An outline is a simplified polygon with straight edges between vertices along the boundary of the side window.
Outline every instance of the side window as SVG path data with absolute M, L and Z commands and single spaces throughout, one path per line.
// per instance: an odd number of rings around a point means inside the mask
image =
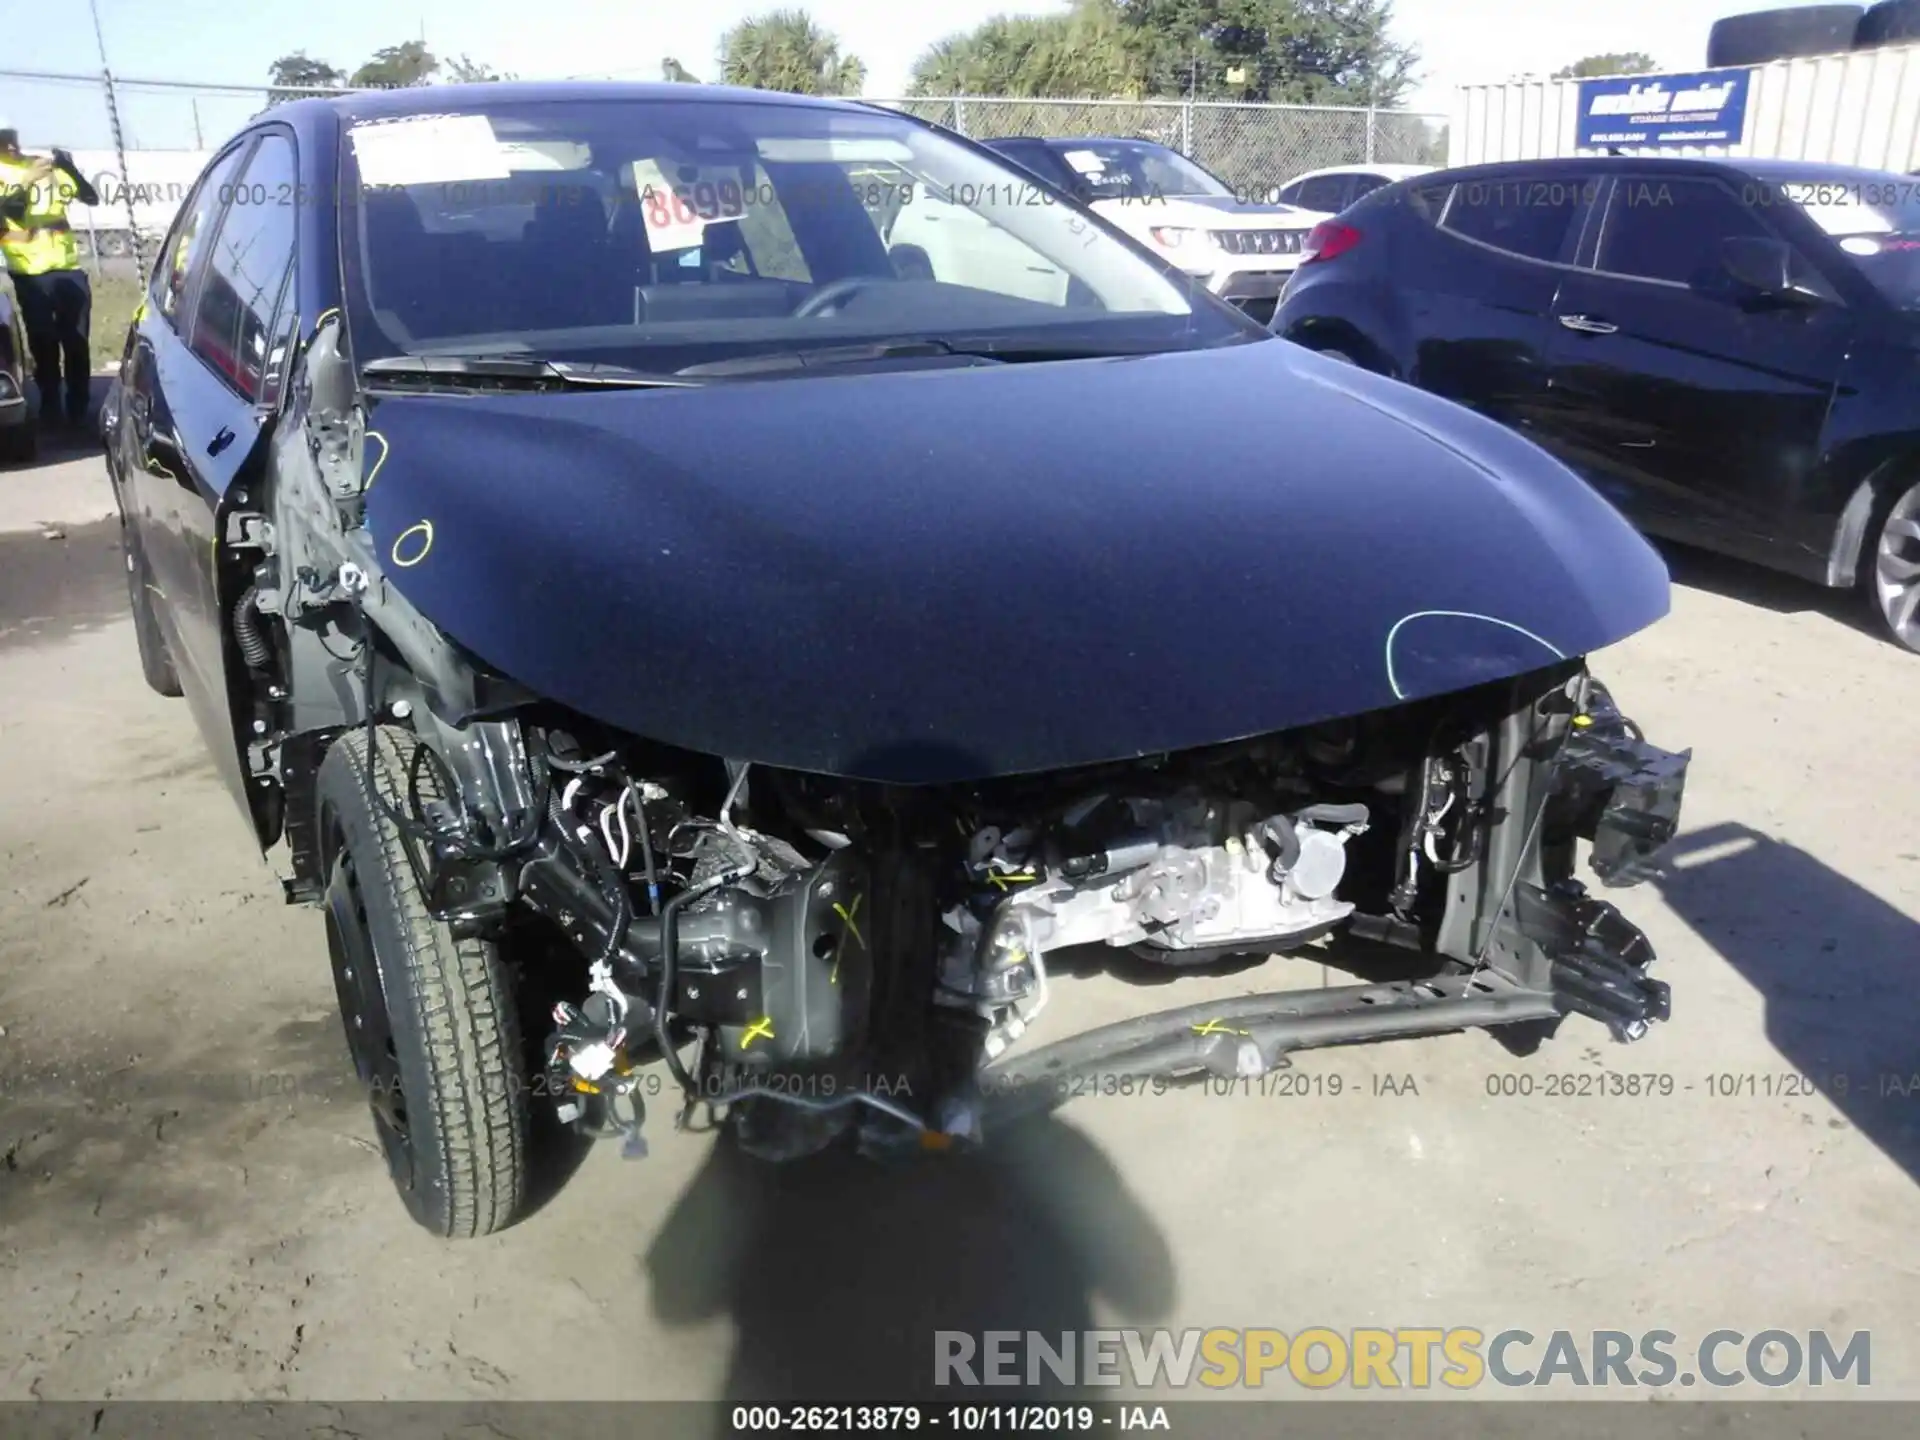
M 1609 273 L 1681 284 L 1693 284 L 1714 272 L 1721 240 L 1731 237 L 1768 237 L 1771 233 L 1732 193 L 1713 181 L 1625 176 L 1615 185 L 1600 243 L 1596 267 Z
M 1282 188 L 1277 194 L 1276 199 L 1278 203 L 1298 205 L 1301 203 L 1299 198 L 1305 182 L 1296 181 Z
M 1386 177 L 1377 175 L 1361 175 L 1354 178 L 1352 194 L 1349 203 L 1355 202 L 1376 190 L 1385 186 L 1388 182 Z
M 1446 230 L 1515 255 L 1539 261 L 1559 260 L 1583 198 L 1583 182 L 1576 180 L 1544 180 L 1522 177 L 1506 177 L 1495 180 L 1464 180 L 1455 184 L 1441 224 Z
M 156 308 L 176 329 L 181 328 L 178 313 L 197 260 L 219 211 L 223 189 L 230 188 L 233 171 L 247 148 L 244 141 L 218 160 L 183 207 L 164 243 L 155 265 L 150 296 Z
M 1078 174 L 1063 161 L 1051 147 L 1037 144 L 1030 147 L 1023 147 L 1016 158 L 1019 163 L 1031 169 L 1054 186 L 1070 194 L 1076 193 Z
M 1309 210 L 1337 213 L 1347 207 L 1348 177 L 1343 175 L 1329 175 L 1310 178 L 1301 185 L 1297 203 Z
M 225 186 L 232 198 L 212 242 L 205 279 L 199 291 L 190 348 L 247 398 L 258 398 L 266 369 L 276 311 L 294 256 L 296 165 L 292 143 L 280 133 L 269 133 L 261 140 L 241 177 Z

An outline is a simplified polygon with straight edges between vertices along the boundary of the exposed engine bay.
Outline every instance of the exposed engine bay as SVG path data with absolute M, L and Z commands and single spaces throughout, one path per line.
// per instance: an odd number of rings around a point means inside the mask
M 723 1118 L 749 1150 L 776 1160 L 809 1153 L 851 1132 L 871 1151 L 979 1138 L 996 1101 L 1041 1098 L 1059 1076 L 1022 1071 L 1023 1038 L 1055 995 L 1054 974 L 1130 963 L 1189 970 L 1306 949 L 1331 964 L 1335 942 L 1365 940 L 1429 983 L 1391 996 L 1348 991 L 1351 1029 L 1268 996 L 1274 1032 L 1171 1013 L 1156 1049 L 1085 1052 L 1080 1068 L 1149 1073 L 1264 1073 L 1294 1048 L 1432 1029 L 1478 1024 L 1586 1012 L 1632 1040 L 1668 1010 L 1645 940 L 1571 878 L 1574 841 L 1596 840 L 1595 867 L 1607 883 L 1631 883 L 1674 828 L 1686 758 L 1648 747 L 1581 666 L 1294 733 L 1061 773 L 950 787 L 901 787 L 798 773 L 675 751 L 536 704 L 486 726 L 443 732 L 396 668 L 377 728 L 410 738 L 407 786 L 392 818 L 411 836 L 423 891 L 457 927 L 513 938 L 516 954 L 572 989 L 552 1007 L 537 1085 L 562 1121 L 645 1153 L 639 1066 L 659 1054 L 679 1088 L 678 1124 Z M 1444 976 L 1468 977 L 1475 991 L 1433 985 Z

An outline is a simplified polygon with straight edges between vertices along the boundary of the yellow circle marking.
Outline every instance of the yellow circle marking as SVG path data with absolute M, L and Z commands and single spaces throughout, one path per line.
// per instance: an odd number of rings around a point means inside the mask
M 431 521 L 423 520 L 401 533 L 392 546 L 391 553 L 392 564 L 400 568 L 409 568 L 416 565 L 426 558 L 432 547 L 434 539 L 434 530 Z M 419 537 L 417 552 L 406 558 L 402 559 L 402 551 L 411 537 Z

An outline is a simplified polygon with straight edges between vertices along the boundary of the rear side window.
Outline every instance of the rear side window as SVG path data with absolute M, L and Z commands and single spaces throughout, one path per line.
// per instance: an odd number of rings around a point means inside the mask
M 1599 247 L 1597 269 L 1615 274 L 1688 285 L 1714 274 L 1721 241 L 1730 237 L 1768 237 L 1766 226 L 1727 189 L 1710 180 L 1623 176 L 1615 186 Z
M 1507 179 L 1463 181 L 1454 185 L 1441 222 L 1443 229 L 1517 256 L 1538 261 L 1557 261 L 1562 255 L 1583 199 L 1583 183 L 1578 180 Z
M 294 147 L 284 135 L 270 132 L 263 138 L 241 177 L 225 187 L 231 198 L 211 249 L 206 276 L 199 290 L 191 348 L 244 396 L 258 399 L 267 370 L 276 316 L 294 258 L 296 173 Z
M 1350 179 L 1343 175 L 1312 177 L 1301 183 L 1295 203 L 1309 210 L 1337 213 L 1346 207 Z
M 219 159 L 205 176 L 176 219 L 155 265 L 151 297 L 160 314 L 178 329 L 183 329 L 178 314 L 196 264 L 217 216 L 225 194 L 230 192 L 234 171 L 246 148 L 244 142 Z
M 1385 176 L 1371 175 L 1361 175 L 1354 178 L 1351 204 L 1376 190 L 1385 186 L 1388 182 Z

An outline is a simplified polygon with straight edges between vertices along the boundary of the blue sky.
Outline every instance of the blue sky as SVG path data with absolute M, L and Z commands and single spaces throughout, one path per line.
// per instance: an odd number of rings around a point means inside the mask
M 718 39 L 737 18 L 796 0 L 710 0 L 672 4 L 651 0 L 330 0 L 320 6 L 258 0 L 249 8 L 234 0 L 98 0 L 115 71 L 128 76 L 250 85 L 263 83 L 270 61 L 296 48 L 349 69 L 380 46 L 422 36 L 440 56 L 464 54 L 527 78 L 658 78 L 661 58 L 672 54 L 702 78 L 713 78 Z M 1717 16 L 1747 7 L 1723 0 L 1426 0 L 1397 0 L 1395 31 L 1424 56 L 1415 108 L 1445 112 L 1456 84 L 1552 69 L 1588 53 L 1637 49 L 1649 52 L 1668 69 L 1703 65 L 1707 30 Z M 933 41 L 998 13 L 1045 13 L 1065 5 L 1002 0 L 944 0 L 924 6 L 890 0 L 798 0 L 867 64 L 869 96 L 899 95 L 915 58 Z M 10 118 L 28 142 L 90 149 L 107 143 L 98 89 L 0 77 L 0 117 Z M 83 0 L 69 0 L 10 18 L 0 68 L 97 73 L 99 62 L 89 14 Z M 134 91 L 125 96 L 125 119 L 136 146 L 192 146 L 197 117 L 203 142 L 211 144 L 244 122 L 257 106 L 242 98 L 201 97 L 197 109 L 185 94 Z

